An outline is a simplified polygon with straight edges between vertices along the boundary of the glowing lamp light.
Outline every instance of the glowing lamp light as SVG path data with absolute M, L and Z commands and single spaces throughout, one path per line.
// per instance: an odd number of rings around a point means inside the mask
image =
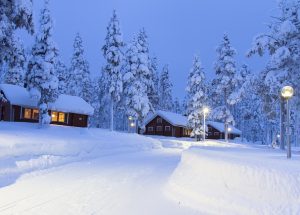
M 133 120 L 133 117 L 131 116 L 130 115 L 128 119 L 130 120 Z
M 230 126 L 228 129 L 228 132 L 231 132 L 232 130 L 232 128 Z
M 205 114 L 209 113 L 209 111 L 210 111 L 208 107 L 204 107 L 203 110 L 204 115 Z
M 135 127 L 135 123 L 131 123 L 130 125 L 131 127 Z
M 293 87 L 289 86 L 286 86 L 282 88 L 281 92 L 281 96 L 285 99 L 287 100 L 291 98 L 291 96 L 292 98 L 294 94 L 294 90 Z

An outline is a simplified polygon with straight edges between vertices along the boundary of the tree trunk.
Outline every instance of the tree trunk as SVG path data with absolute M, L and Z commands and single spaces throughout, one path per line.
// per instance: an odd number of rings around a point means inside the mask
M 110 131 L 113 131 L 114 129 L 114 103 L 113 99 L 111 99 L 110 114 Z

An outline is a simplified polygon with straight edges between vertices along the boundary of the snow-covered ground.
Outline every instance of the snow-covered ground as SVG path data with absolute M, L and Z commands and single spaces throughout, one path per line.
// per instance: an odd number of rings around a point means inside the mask
M 204 143 L 195 143 L 192 139 L 186 138 L 146 137 L 133 134 L 120 133 L 97 129 L 87 129 L 56 126 L 51 126 L 47 129 L 37 129 L 36 125 L 23 123 L 0 123 L 0 214 L 33 214 L 41 215 L 63 214 L 94 215 L 98 214 L 111 215 L 129 214 L 133 215 L 148 214 L 170 214 L 174 215 L 213 214 L 300 214 L 300 161 L 299 154 L 294 156 L 292 160 L 286 160 L 283 152 L 265 147 L 215 141 L 208 141 Z
M 37 124 L 23 123 L 14 123 L 0 122 L 0 187 L 11 184 L 22 174 L 36 170 L 44 169 L 65 164 L 76 161 L 84 160 L 106 155 L 121 153 L 126 153 L 152 149 L 161 147 L 160 142 L 149 138 L 133 134 L 110 132 L 105 130 L 68 127 L 60 126 L 51 126 L 46 129 L 38 129 Z
M 300 159 L 298 154 L 291 160 L 287 160 L 284 153 L 280 151 L 263 147 L 221 143 L 217 147 L 213 141 L 214 146 L 208 146 L 210 142 L 209 140 L 206 146 L 193 147 L 183 153 L 182 158 L 180 163 L 172 175 L 166 188 L 165 193 L 174 201 L 179 202 L 183 205 L 208 214 L 232 214 L 230 215 L 239 214 L 274 214 L 279 215 L 283 214 L 296 215 L 300 214 Z

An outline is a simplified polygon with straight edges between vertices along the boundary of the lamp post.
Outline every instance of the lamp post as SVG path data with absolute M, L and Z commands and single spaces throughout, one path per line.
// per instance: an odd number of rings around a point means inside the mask
M 293 97 L 294 93 L 294 91 L 293 87 L 289 86 L 282 87 L 281 94 L 283 98 L 286 102 L 287 115 L 286 116 L 286 134 L 287 152 L 287 158 L 290 159 L 291 157 L 291 151 L 290 134 L 290 114 L 289 99 Z
M 208 107 L 204 107 L 203 110 L 203 141 L 205 141 L 206 133 L 206 114 L 210 113 L 209 112 L 209 108 Z
M 128 118 L 128 133 L 131 133 L 132 128 L 133 118 L 134 117 L 130 116 Z

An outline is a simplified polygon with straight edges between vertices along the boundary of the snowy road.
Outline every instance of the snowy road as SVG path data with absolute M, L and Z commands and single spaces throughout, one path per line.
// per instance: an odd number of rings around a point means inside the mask
M 181 150 L 177 149 L 161 149 L 148 152 L 129 153 L 109 156 L 87 161 L 75 163 L 48 170 L 34 172 L 23 176 L 13 185 L 0 189 L 0 214 L 28 214 L 32 215 L 57 214 L 81 214 L 87 215 L 105 214 L 103 215 L 136 214 L 170 214 L 174 215 L 185 214 L 199 214 L 199 213 L 183 207 L 178 203 L 169 200 L 164 196 L 163 191 L 165 185 L 180 160 Z

